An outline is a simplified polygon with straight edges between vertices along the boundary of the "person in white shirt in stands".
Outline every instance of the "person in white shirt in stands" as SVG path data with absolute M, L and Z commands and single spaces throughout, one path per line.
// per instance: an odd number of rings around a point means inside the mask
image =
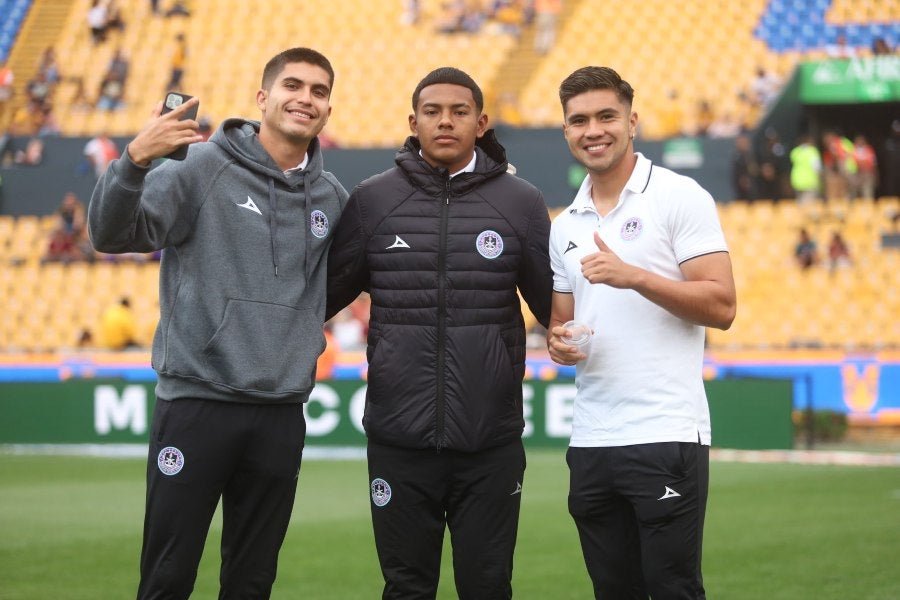
M 702 378 L 705 327 L 729 328 L 736 314 L 736 296 L 730 259 L 713 198 L 693 180 L 653 164 L 632 147 L 639 116 L 632 109 L 634 89 L 613 70 L 605 67 L 585 67 L 572 73 L 560 86 L 565 138 L 573 155 L 589 171 L 572 204 L 553 221 L 549 248 L 555 281 L 548 344 L 551 358 L 559 364 L 576 365 L 576 393 L 572 436 L 566 459 L 570 469 L 569 509 L 578 530 L 585 561 L 597 599 L 652 598 L 656 600 L 705 598 L 701 571 L 702 539 L 709 475 L 710 418 Z M 585 353 L 561 340 L 569 331 L 561 325 L 572 319 L 588 324 L 594 333 Z

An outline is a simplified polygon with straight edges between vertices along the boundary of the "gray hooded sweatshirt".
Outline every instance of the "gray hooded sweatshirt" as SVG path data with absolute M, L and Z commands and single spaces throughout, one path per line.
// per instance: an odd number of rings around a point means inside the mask
M 152 364 L 158 375 L 156 393 L 159 399 L 197 398 L 256 403 L 306 402 L 314 384 L 316 360 L 325 346 L 323 327 L 325 310 L 326 260 L 334 229 L 349 194 L 331 173 L 324 171 L 318 139 L 309 144 L 307 167 L 284 174 L 258 140 L 259 122 L 231 118 L 222 123 L 208 143 L 192 144 L 185 161 L 167 161 L 152 170 L 135 165 L 126 154 L 111 164 L 96 186 L 89 207 L 89 233 L 95 249 L 107 253 L 148 252 L 163 249 L 160 270 L 160 319 L 153 342 Z

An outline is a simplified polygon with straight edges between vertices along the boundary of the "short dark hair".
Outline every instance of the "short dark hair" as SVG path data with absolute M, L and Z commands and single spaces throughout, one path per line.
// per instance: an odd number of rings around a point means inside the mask
M 335 73 L 330 62 L 324 55 L 317 51 L 309 48 L 301 47 L 288 49 L 282 52 L 270 59 L 264 68 L 261 85 L 262 89 L 269 89 L 277 76 L 284 69 L 287 64 L 296 63 L 307 63 L 318 66 L 327 72 L 329 76 L 329 87 L 333 86 Z
M 483 95 L 481 89 L 471 76 L 459 69 L 452 67 L 441 67 L 432 71 L 421 80 L 415 89 L 412 96 L 412 105 L 413 111 L 416 111 L 421 91 L 426 87 L 437 84 L 451 84 L 463 86 L 471 90 L 476 106 L 479 112 L 483 111 L 484 103 Z
M 609 67 L 587 66 L 576 70 L 563 80 L 559 88 L 559 95 L 564 113 L 568 101 L 575 96 L 593 90 L 611 90 L 615 92 L 619 100 L 630 107 L 633 103 L 634 91 L 631 85 L 620 77 L 618 73 Z

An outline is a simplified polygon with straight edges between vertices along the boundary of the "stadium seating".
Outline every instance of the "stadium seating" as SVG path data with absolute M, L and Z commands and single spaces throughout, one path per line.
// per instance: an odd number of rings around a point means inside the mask
M 720 214 L 731 251 L 738 292 L 738 315 L 730 331 L 708 330 L 709 349 L 731 350 L 818 347 L 842 350 L 900 348 L 900 290 L 896 284 L 900 265 L 900 248 L 880 248 L 881 233 L 892 229 L 891 216 L 900 210 L 899 198 L 884 198 L 875 203 L 862 200 L 803 208 L 792 201 L 720 204 Z M 61 264 L 41 262 L 53 218 L 0 216 L 0 261 L 9 266 L 0 271 L 0 291 L 6 308 L 0 312 L 0 351 L 53 351 L 76 347 L 81 331 L 94 329 L 103 310 L 122 296 L 129 296 L 138 319 L 141 341 L 149 346 L 158 316 L 158 263 L 128 261 Z M 804 271 L 794 264 L 793 250 L 798 228 L 807 227 L 825 256 L 830 231 L 840 230 L 848 242 L 854 262 L 852 266 L 830 272 L 825 258 L 820 266 Z
M 284 47 L 311 46 L 328 55 L 335 68 L 334 111 L 325 133 L 345 147 L 391 147 L 406 137 L 411 89 L 429 69 L 450 64 L 468 71 L 482 84 L 489 99 L 497 96 L 496 83 L 521 49 L 516 37 L 492 34 L 434 34 L 434 22 L 443 0 L 421 0 L 422 19 L 415 25 L 401 25 L 402 2 L 310 0 L 294 12 L 277 2 L 191 2 L 192 17 L 152 17 L 146 0 L 119 0 L 126 27 L 101 45 L 93 45 L 85 18 L 92 0 L 66 0 L 72 4 L 55 44 L 63 79 L 53 100 L 63 135 L 91 136 L 101 131 L 127 137 L 140 129 L 164 93 L 176 34 L 185 33 L 189 46 L 183 91 L 201 97 L 201 113 L 215 121 L 234 115 L 256 118 L 255 94 L 264 62 Z M 739 114 L 746 108 L 739 99 L 760 65 L 786 78 L 800 58 L 817 54 L 841 32 L 854 44 L 866 45 L 877 35 L 900 39 L 900 2 L 885 0 L 744 0 L 643 0 L 636 2 L 569 0 L 555 47 L 542 57 L 518 94 L 520 110 L 528 125 L 557 127 L 561 119 L 556 90 L 563 75 L 587 63 L 616 67 L 635 87 L 641 135 L 653 139 L 661 130 L 661 116 L 675 104 L 690 129 L 699 100 L 712 100 L 715 112 Z M 900 210 L 898 198 L 885 198 L 876 203 L 861 201 L 802 207 L 792 201 L 721 204 L 720 213 L 732 252 L 739 295 L 738 317 L 730 332 L 709 331 L 709 347 L 725 349 L 798 347 L 875 348 L 900 346 L 900 293 L 895 278 L 900 266 L 900 249 L 881 249 L 880 233 L 891 229 L 890 216 Z M 149 343 L 157 314 L 157 263 L 106 262 L 62 264 L 42 263 L 51 219 L 32 216 L 0 216 L 0 290 L 5 306 L 0 313 L 0 349 L 48 350 L 74 347 L 83 329 L 93 328 L 105 306 L 128 294 L 141 321 L 142 342 Z M 107 62 L 120 47 L 131 62 L 124 109 L 111 113 L 71 110 L 78 76 L 82 78 L 89 97 L 94 100 Z M 839 229 L 848 241 L 855 266 L 831 274 L 825 265 L 804 273 L 793 263 L 793 245 L 800 226 L 809 229 L 824 255 L 831 230 Z M 16 31 L 31 0 L 0 0 L 0 12 L 7 16 L 0 31 L 0 52 L 16 17 Z M 28 81 L 31 73 L 16 72 L 17 81 Z
M 183 91 L 201 97 L 201 112 L 216 121 L 231 115 L 258 117 L 254 96 L 264 62 L 281 49 L 302 45 L 316 47 L 330 57 L 338 74 L 333 100 L 335 110 L 326 132 L 344 147 L 392 147 L 405 138 L 410 92 L 424 72 L 448 63 L 466 69 L 482 84 L 489 100 L 503 91 L 493 87 L 522 50 L 514 36 L 489 33 L 440 35 L 433 31 L 442 0 L 422 0 L 422 17 L 416 25 L 401 25 L 403 3 L 348 0 L 337 3 L 313 0 L 295 14 L 277 3 L 236 0 L 191 3 L 191 18 L 153 17 L 145 0 L 119 1 L 126 26 L 123 32 L 113 31 L 105 44 L 93 45 L 85 20 L 91 0 L 69 0 L 72 6 L 55 46 L 65 78 L 55 100 L 64 135 L 91 135 L 104 128 L 112 135 L 130 135 L 138 131 L 165 90 L 176 33 L 185 33 L 189 49 Z M 748 90 L 759 66 L 786 78 L 801 57 L 820 54 L 841 32 L 862 48 L 880 35 L 896 42 L 900 37 L 900 3 L 883 0 L 818 0 L 807 2 L 772 1 L 645 0 L 630 3 L 569 0 L 556 45 L 540 62 L 518 93 L 522 114 L 529 126 L 558 126 L 560 118 L 556 91 L 562 76 L 585 64 L 606 64 L 620 71 L 635 87 L 641 135 L 651 139 L 660 135 L 662 115 L 675 107 L 692 129 L 699 100 L 711 101 L 715 114 L 730 114 L 751 123 L 760 115 L 740 98 Z M 90 99 L 95 97 L 107 62 L 119 46 L 131 60 L 125 107 L 118 113 L 89 115 L 69 109 L 76 87 L 73 77 L 82 77 Z M 2 0 L 17 7 L 26 0 Z M 675 91 L 678 100 L 669 100 L 669 91 Z M 24 81 L 30 74 L 16 73 Z

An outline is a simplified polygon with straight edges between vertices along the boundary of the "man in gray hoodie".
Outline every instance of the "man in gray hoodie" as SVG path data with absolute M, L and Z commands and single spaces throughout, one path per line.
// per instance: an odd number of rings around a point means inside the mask
M 210 523 L 221 496 L 223 514 L 221 598 L 268 598 L 276 575 L 277 559 L 293 507 L 306 427 L 302 407 L 314 385 L 316 359 L 324 348 L 326 258 L 334 227 L 347 200 L 347 192 L 331 173 L 325 171 L 317 136 L 328 120 L 334 72 L 327 58 L 312 49 L 294 48 L 273 57 L 266 66 L 256 98 L 262 120 L 226 119 L 208 142 L 202 144 L 197 121 L 182 118 L 198 101 L 195 97 L 164 116 L 160 109 L 98 182 L 89 207 L 89 232 L 96 250 L 109 253 L 162 251 L 160 274 L 160 319 L 153 343 L 152 364 L 157 373 L 156 406 L 151 431 L 147 475 L 147 496 L 138 598 L 189 598 Z M 184 161 L 169 160 L 151 170 L 151 162 L 192 143 Z

